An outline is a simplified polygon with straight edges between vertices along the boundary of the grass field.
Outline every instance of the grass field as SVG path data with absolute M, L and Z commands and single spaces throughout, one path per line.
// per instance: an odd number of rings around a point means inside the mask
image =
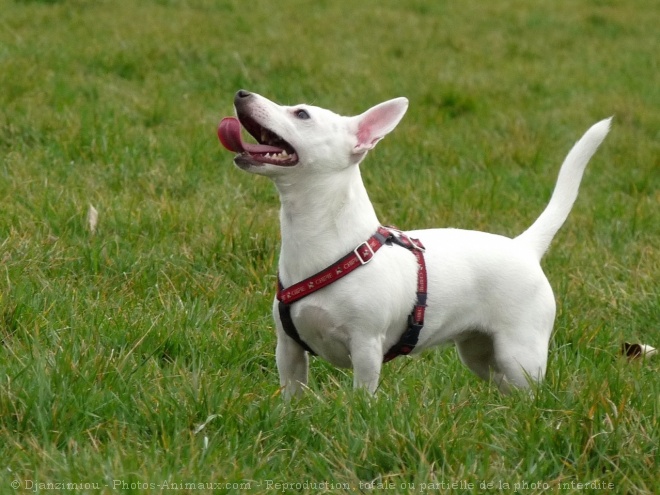
M 618 357 L 623 340 L 660 346 L 660 8 L 656 0 L 397 2 L 392 0 L 243 2 L 238 0 L 0 1 L 0 492 L 137 493 L 295 493 L 605 493 L 648 494 L 659 493 L 660 355 L 641 363 Z M 238 171 L 214 134 L 219 119 L 232 113 L 232 94 L 243 87 L 283 103 L 308 102 L 351 115 L 394 96 L 408 96 L 412 105 L 401 124 L 362 165 L 363 175 L 382 222 L 406 228 L 449 226 L 516 235 L 533 221 L 548 201 L 560 164 L 573 142 L 594 122 L 614 114 L 613 130 L 587 169 L 579 200 L 543 262 L 559 304 L 546 381 L 535 396 L 503 396 L 462 367 L 452 347 L 426 353 L 417 359 L 397 359 L 385 367 L 376 398 L 351 391 L 351 373 L 312 359 L 310 392 L 289 406 L 281 401 L 274 359 L 275 339 L 270 313 L 279 243 L 277 192 L 267 180 Z M 89 230 L 87 216 L 90 204 L 99 212 L 96 232 Z

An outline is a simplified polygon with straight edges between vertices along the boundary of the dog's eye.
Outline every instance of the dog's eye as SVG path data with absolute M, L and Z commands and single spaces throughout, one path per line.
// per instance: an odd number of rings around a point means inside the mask
M 309 114 L 306 110 L 302 109 L 299 109 L 294 112 L 294 113 L 296 117 L 302 120 L 305 120 L 310 119 L 310 115 Z

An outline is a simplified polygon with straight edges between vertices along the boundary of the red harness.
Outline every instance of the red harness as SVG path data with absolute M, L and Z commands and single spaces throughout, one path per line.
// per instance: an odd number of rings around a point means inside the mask
M 395 229 L 380 226 L 374 235 L 329 267 L 304 280 L 285 289 L 279 280 L 277 298 L 279 302 L 279 314 L 285 332 L 304 349 L 312 355 L 317 355 L 301 338 L 293 322 L 291 315 L 291 305 L 297 301 L 321 289 L 342 278 L 361 266 L 369 263 L 379 249 L 386 244 L 390 245 L 394 244 L 410 250 L 415 256 L 419 265 L 417 285 L 417 300 L 408 318 L 408 325 L 399 341 L 384 355 L 383 362 L 387 362 L 400 355 L 407 355 L 413 350 L 417 343 L 420 332 L 424 324 L 424 317 L 427 295 L 427 275 L 424 257 L 424 247 L 420 241 L 409 237 L 402 232 Z

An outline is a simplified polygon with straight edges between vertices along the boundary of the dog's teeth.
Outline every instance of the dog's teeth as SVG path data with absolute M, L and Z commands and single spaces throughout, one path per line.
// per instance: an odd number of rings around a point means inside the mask
M 268 137 L 265 129 L 262 129 L 261 132 L 261 141 L 265 143 L 266 142 Z
M 285 150 L 284 150 L 276 154 L 274 153 L 265 153 L 263 156 L 268 159 L 275 160 L 285 160 L 289 158 L 290 157 L 289 153 Z

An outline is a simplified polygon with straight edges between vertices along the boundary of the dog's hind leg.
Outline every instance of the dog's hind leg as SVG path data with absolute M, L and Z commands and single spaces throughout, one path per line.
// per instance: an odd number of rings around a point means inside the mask
M 492 337 L 488 334 L 478 332 L 467 338 L 456 343 L 458 354 L 462 362 L 479 377 L 486 381 L 493 381 L 502 392 L 506 393 L 508 389 L 507 381 L 505 376 L 499 369 L 495 357 L 495 352 Z
M 529 339 L 528 342 L 517 340 L 513 342 L 496 342 L 495 346 L 496 350 L 495 357 L 498 369 L 504 376 L 504 380 L 498 385 L 503 392 L 507 392 L 510 385 L 523 389 L 528 388 L 534 383 L 540 383 L 544 378 L 547 364 L 548 342 L 541 339 Z
M 459 357 L 464 364 L 479 377 L 487 381 L 491 379 L 492 375 L 495 371 L 494 351 L 492 337 L 484 333 L 476 332 L 468 337 L 456 342 L 456 346 Z
M 519 388 L 528 388 L 531 382 L 537 382 L 542 380 L 545 373 L 547 358 L 547 345 L 540 341 L 533 343 L 505 342 L 500 338 L 496 343 L 491 336 L 485 333 L 476 333 L 471 336 L 456 343 L 459 356 L 462 362 L 479 377 L 487 381 L 492 380 L 503 393 L 508 393 L 512 386 Z

